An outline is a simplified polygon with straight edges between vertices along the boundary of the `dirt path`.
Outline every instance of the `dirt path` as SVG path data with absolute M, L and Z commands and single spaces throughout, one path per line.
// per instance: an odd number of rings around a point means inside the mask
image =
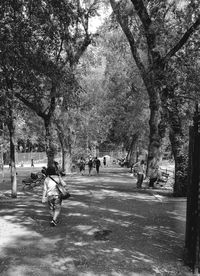
M 32 191 L 23 193 L 19 183 L 19 194 L 18 199 L 0 198 L 0 276 L 49 276 L 53 275 L 60 276 L 90 276 L 97 275 L 101 276 L 172 275 L 191 275 L 183 265 L 182 258 L 184 244 L 185 222 L 185 211 L 186 203 L 184 199 L 174 200 L 163 196 L 159 197 L 145 191 L 137 191 L 135 187 L 135 180 L 128 174 L 126 169 L 116 168 L 107 168 L 102 170 L 99 176 L 81 176 L 75 175 L 67 178 L 72 195 L 71 199 L 63 203 L 61 222 L 56 228 L 49 227 L 49 218 L 44 205 L 41 202 L 41 187 L 37 187 Z M 9 185 L 6 181 L 1 187 L 4 192 L 9 189 Z M 20 170 L 19 178 L 26 173 Z

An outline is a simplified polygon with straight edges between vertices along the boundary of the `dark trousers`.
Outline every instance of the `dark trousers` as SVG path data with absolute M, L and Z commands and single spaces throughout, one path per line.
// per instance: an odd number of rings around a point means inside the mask
M 157 178 L 150 178 L 149 185 L 149 187 L 153 188 L 155 183 L 157 180 Z
M 96 171 L 98 175 L 99 173 L 99 166 L 96 166 Z
M 136 183 L 137 187 L 137 188 L 141 188 L 143 182 L 144 176 L 144 174 L 140 173 L 138 173 L 137 176 L 137 185 Z

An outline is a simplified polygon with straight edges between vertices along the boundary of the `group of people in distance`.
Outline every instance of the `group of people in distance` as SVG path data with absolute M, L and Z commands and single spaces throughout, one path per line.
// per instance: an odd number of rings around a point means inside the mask
M 79 168 L 81 175 L 84 175 L 85 169 L 86 164 L 88 167 L 88 174 L 91 175 L 93 167 L 94 168 L 96 169 L 96 173 L 99 174 L 99 169 L 101 165 L 101 162 L 98 157 L 92 158 L 91 155 L 87 161 L 82 157 L 80 159 L 78 163 Z M 106 157 L 104 157 L 103 160 L 103 165 L 106 166 Z

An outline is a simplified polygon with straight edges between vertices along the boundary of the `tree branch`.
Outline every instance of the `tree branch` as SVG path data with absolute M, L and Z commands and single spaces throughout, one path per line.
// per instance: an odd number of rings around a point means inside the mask
M 92 41 L 90 35 L 86 34 L 86 35 L 83 41 L 79 47 L 78 48 L 76 53 L 74 57 L 74 60 L 73 65 L 78 63 L 79 60 L 82 55 L 87 48 L 88 46 L 91 42 Z
M 144 29 L 145 36 L 146 36 L 148 48 L 152 56 L 155 47 L 156 39 L 156 34 L 153 28 L 152 27 L 152 21 L 145 6 L 143 2 L 143 0 L 131 0 L 132 3 L 135 9 L 137 14 L 139 17 L 141 22 Z
M 32 110 L 40 117 L 44 119 L 48 116 L 43 112 L 41 111 L 39 106 L 37 106 L 33 103 L 29 101 L 21 95 L 21 91 L 19 92 L 15 92 L 15 97 L 18 99 L 28 107 Z
M 141 21 L 144 28 L 145 32 L 148 32 L 149 28 L 151 24 L 151 18 L 150 18 L 146 8 L 143 2 L 143 0 L 131 0 L 131 2 L 132 2 L 135 9 Z
M 163 57 L 164 62 L 167 62 L 171 57 L 175 55 L 177 51 L 179 51 L 184 44 L 185 44 L 192 34 L 196 31 L 200 24 L 200 15 L 199 15 L 196 20 L 190 28 L 186 31 L 182 37 L 174 47 L 168 52 L 164 58 Z
M 142 75 L 145 75 L 146 73 L 145 67 L 144 66 L 139 55 L 136 45 L 135 40 L 129 27 L 128 26 L 127 17 L 123 18 L 121 14 L 120 13 L 120 5 L 119 7 L 120 2 L 118 3 L 117 4 L 115 0 L 110 0 L 110 1 L 113 11 L 116 16 L 116 18 L 126 36 L 128 40 L 131 50 L 133 57 Z

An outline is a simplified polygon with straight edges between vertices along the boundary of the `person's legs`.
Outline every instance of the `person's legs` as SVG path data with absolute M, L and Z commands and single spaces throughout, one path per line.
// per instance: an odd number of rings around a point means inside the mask
M 58 222 L 58 218 L 60 214 L 61 210 L 61 205 L 62 201 L 60 197 L 56 196 L 54 196 L 53 201 L 53 217 L 51 222 L 51 226 L 56 226 L 56 225 Z
M 137 188 L 141 188 L 144 176 L 143 175 L 143 174 L 138 173 L 137 176 L 137 185 L 136 183 L 137 187 Z
M 49 213 L 51 217 L 52 220 L 54 213 L 54 207 L 53 198 L 51 195 L 48 199 L 48 205 Z
M 150 188 L 154 188 L 154 185 L 157 180 L 157 178 L 150 178 L 149 187 Z
M 80 174 L 83 175 L 83 169 L 84 168 L 80 167 Z

